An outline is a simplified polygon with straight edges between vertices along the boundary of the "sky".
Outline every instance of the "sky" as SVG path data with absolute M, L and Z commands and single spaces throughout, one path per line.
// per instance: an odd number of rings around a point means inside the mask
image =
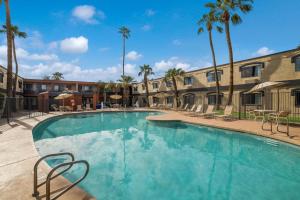
M 137 76 L 140 65 L 149 64 L 153 69 L 155 73 L 154 77 L 162 76 L 167 69 L 175 67 L 188 71 L 210 66 L 212 62 L 207 31 L 200 35 L 197 34 L 197 21 L 207 10 L 203 5 L 210 0 L 190 0 L 186 1 L 176 0 L 84 0 L 32 0 L 28 1 L 16 0 L 10 1 L 12 23 L 28 34 L 27 39 L 16 39 L 17 54 L 20 65 L 20 75 L 27 78 L 40 78 L 58 71 L 63 73 L 66 80 L 98 81 L 118 80 L 122 73 L 122 39 L 117 29 L 124 25 L 131 29 L 131 36 L 126 42 L 126 60 L 125 73 L 134 77 L 138 81 L 142 78 Z M 231 30 L 234 53 L 234 60 L 240 60 L 296 48 L 300 43 L 299 9 L 300 5 L 300 0 L 255 0 L 253 11 L 246 15 L 242 14 L 243 23 L 237 26 L 232 26 Z M 214 32 L 213 36 L 218 64 L 228 63 L 228 53 L 225 35 Z M 6 67 L 6 35 L 0 35 L 0 64 Z M 0 23 L 5 24 L 5 7 L 0 5 Z

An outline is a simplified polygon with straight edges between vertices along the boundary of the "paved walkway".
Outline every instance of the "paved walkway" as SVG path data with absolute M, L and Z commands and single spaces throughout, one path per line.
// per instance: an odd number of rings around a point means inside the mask
M 53 113 L 48 115 L 33 117 L 35 118 L 21 118 L 15 122 L 12 126 L 6 125 L 2 132 L 0 132 L 0 200 L 21 200 L 34 199 L 31 197 L 33 180 L 33 167 L 39 156 L 39 155 L 35 148 L 32 136 L 32 128 L 45 119 L 58 115 L 64 114 L 66 113 Z M 271 135 L 269 131 L 262 131 L 260 122 L 240 120 L 239 121 L 225 122 L 221 120 L 208 119 L 204 119 L 197 117 L 188 117 L 180 113 L 170 111 L 166 111 L 166 114 L 159 116 L 152 116 L 147 119 L 152 120 L 177 120 L 185 122 L 210 126 L 223 128 L 245 132 L 247 132 L 280 140 L 294 144 L 300 145 L 300 127 L 291 127 L 291 132 L 292 138 L 287 137 L 285 134 L 279 133 Z M 59 199 L 66 200 L 91 200 L 93 198 L 79 188 L 74 188 Z M 54 184 L 54 188 L 60 188 L 69 182 L 60 176 Z M 45 176 L 49 169 L 48 165 L 46 163 L 42 163 L 40 173 Z

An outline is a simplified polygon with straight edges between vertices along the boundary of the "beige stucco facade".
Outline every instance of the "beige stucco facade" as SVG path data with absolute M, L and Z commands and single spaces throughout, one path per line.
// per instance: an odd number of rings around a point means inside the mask
M 299 55 L 300 58 L 300 48 L 255 58 L 234 62 L 234 89 L 233 104 L 239 104 L 240 99 L 239 97 L 241 92 L 245 92 L 251 89 L 256 84 L 268 81 L 282 81 L 286 83 L 281 91 L 291 92 L 292 89 L 300 88 L 300 71 L 296 70 L 295 62 L 292 60 Z M 190 94 L 194 95 L 194 104 L 208 104 L 208 100 L 207 95 L 215 92 L 216 91 L 215 87 L 216 85 L 215 81 L 208 82 L 207 73 L 214 71 L 213 67 L 210 67 L 184 73 L 186 74 L 182 77 L 177 78 L 177 84 L 181 101 L 183 104 L 185 95 Z M 150 96 L 149 101 L 151 105 L 153 102 L 153 98 L 157 93 L 164 92 L 166 96 L 172 96 L 173 87 L 167 87 L 163 78 L 157 78 L 159 79 L 150 80 L 148 84 Z M 226 103 L 228 95 L 229 80 L 230 74 L 230 68 L 228 63 L 217 67 L 221 74 L 220 77 L 220 88 L 222 95 L 222 104 Z M 132 88 L 136 88 L 133 92 L 140 104 L 143 105 L 145 97 L 144 83 L 138 83 Z M 242 70 L 252 66 L 260 66 L 256 76 L 246 77 L 242 77 Z M 184 77 L 188 77 L 192 77 L 192 84 L 188 85 L 184 85 Z M 166 98 L 159 98 L 159 103 L 166 104 Z M 154 82 L 158 84 L 158 88 L 154 89 L 152 85 Z M 274 96 L 273 91 L 269 91 L 270 95 Z M 268 94 L 266 92 L 266 99 Z

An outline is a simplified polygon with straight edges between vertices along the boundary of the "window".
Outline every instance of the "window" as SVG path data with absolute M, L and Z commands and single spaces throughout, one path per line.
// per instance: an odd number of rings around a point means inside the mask
M 216 81 L 215 72 L 213 71 L 209 71 L 211 72 L 207 72 L 207 81 L 210 82 L 215 82 Z M 221 80 L 221 76 L 223 73 L 223 71 L 217 71 L 218 78 L 219 82 Z
M 22 80 L 18 80 L 18 84 L 20 90 L 21 88 L 22 90 L 23 84 Z
M 83 90 L 86 91 L 90 91 L 91 89 L 91 87 L 89 86 L 83 86 Z
M 166 87 L 170 88 L 171 86 L 172 88 L 173 83 L 170 81 L 166 81 Z
M 159 102 L 159 98 L 155 97 L 153 97 L 153 102 L 154 104 L 158 104 Z
M 250 64 L 240 67 L 241 75 L 242 78 L 257 77 L 261 75 L 261 70 L 264 66 L 264 64 L 262 63 L 256 63 L 254 64 Z
M 189 104 L 189 106 L 192 106 L 194 104 L 195 100 L 195 95 L 193 94 L 188 94 L 183 96 L 184 104 L 184 105 Z
M 134 92 L 138 92 L 138 87 L 137 86 L 133 86 L 133 90 Z
M 242 100 L 242 104 L 245 105 L 261 105 L 262 103 L 262 93 L 255 93 L 251 94 L 244 94 Z
M 0 82 L 3 83 L 4 79 L 4 73 L 2 72 L 0 72 Z
M 156 82 L 152 83 L 153 90 L 154 89 L 158 89 L 159 85 L 157 82 Z
M 166 99 L 166 103 L 169 104 L 173 104 L 174 99 L 173 96 L 168 96 Z
M 193 81 L 192 77 L 184 77 L 184 85 L 192 85 Z
M 145 88 L 145 85 L 143 83 L 142 85 L 142 89 L 144 92 Z
M 216 105 L 217 95 L 215 94 L 209 94 L 208 96 L 207 94 L 208 104 L 209 105 Z M 222 104 L 222 99 L 223 95 L 219 95 L 219 99 L 218 100 L 219 104 Z
M 296 97 L 295 98 L 295 106 L 299 107 L 300 105 L 300 89 L 297 89 L 292 91 L 292 96 Z
M 32 90 L 33 89 L 33 85 L 31 84 L 25 84 L 24 87 L 26 90 Z
M 296 71 L 300 72 L 300 55 L 298 55 L 292 58 L 292 63 L 295 63 L 295 71 Z
M 41 85 L 41 90 L 43 91 L 47 90 L 47 86 L 44 84 Z
M 54 91 L 59 91 L 59 85 L 54 85 Z

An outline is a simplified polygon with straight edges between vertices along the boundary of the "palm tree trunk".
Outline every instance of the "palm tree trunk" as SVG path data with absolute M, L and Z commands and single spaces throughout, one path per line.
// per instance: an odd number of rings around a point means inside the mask
M 15 74 L 14 84 L 13 82 L 14 85 L 13 86 L 13 97 L 16 97 L 16 92 L 18 77 L 18 63 L 16 54 L 15 41 L 14 36 L 12 42 L 13 46 L 13 50 L 15 65 L 16 69 Z
M 175 98 L 176 102 L 176 106 L 178 109 L 179 103 L 179 97 L 178 92 L 177 85 L 175 77 L 172 77 L 173 87 L 174 85 Z
M 212 31 L 209 31 L 209 37 L 211 50 L 212 54 L 214 69 L 215 74 L 216 88 L 216 104 L 217 110 L 219 110 L 219 106 L 220 102 L 219 101 L 220 89 L 218 76 L 217 67 L 214 48 L 212 37 Z
M 144 75 L 144 83 L 146 90 L 147 105 L 147 107 L 150 107 L 149 99 L 149 95 L 148 80 L 147 75 Z
M 230 66 L 230 76 L 229 89 L 229 93 L 228 98 L 227 105 L 231 105 L 232 103 L 233 92 L 234 88 L 233 81 L 234 76 L 233 73 L 234 73 L 233 68 L 233 53 L 231 40 L 230 33 L 229 21 L 226 21 L 225 23 L 225 27 L 227 43 L 229 52 Z
M 10 15 L 9 0 L 5 0 L 6 12 L 6 17 L 7 35 L 7 96 L 10 97 L 12 96 L 12 39 L 11 22 Z
M 125 37 L 123 37 L 123 59 L 122 68 L 123 72 L 122 73 L 124 77 L 125 74 L 125 47 L 126 49 L 125 44 L 126 46 L 125 41 Z

